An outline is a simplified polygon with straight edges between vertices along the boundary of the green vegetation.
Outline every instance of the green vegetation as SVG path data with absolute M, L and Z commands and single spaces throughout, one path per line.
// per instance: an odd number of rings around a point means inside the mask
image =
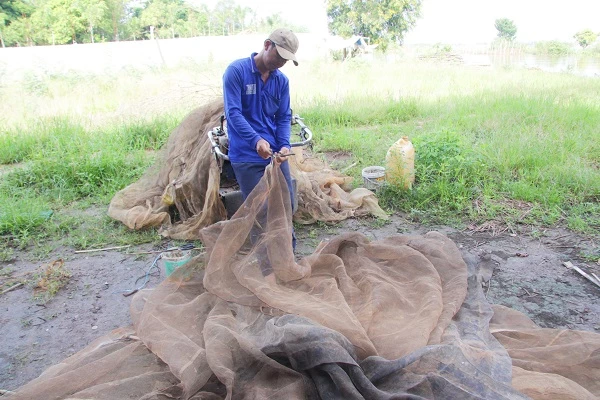
M 285 68 L 292 82 L 294 111 L 300 113 L 315 134 L 315 151 L 351 154 L 346 164 L 357 185 L 362 184 L 361 169 L 371 165 L 383 165 L 388 147 L 403 135 L 409 136 L 416 148 L 416 180 L 413 190 L 405 191 L 389 186 L 379 192 L 380 201 L 389 212 L 401 212 L 414 221 L 456 225 L 496 223 L 516 229 L 522 224 L 538 228 L 558 225 L 589 234 L 600 230 L 600 141 L 597 130 L 600 125 L 600 81 L 563 74 L 549 74 L 537 71 L 480 69 L 415 62 L 374 63 L 352 60 L 342 63 L 305 63 L 301 69 Z M 78 249 L 138 243 L 159 240 L 155 231 L 132 232 L 105 216 L 108 203 L 117 191 L 138 179 L 155 159 L 156 152 L 192 106 L 174 101 L 161 102 L 159 107 L 149 108 L 148 89 L 128 72 L 125 77 L 115 76 L 112 86 L 101 77 L 72 82 L 63 77 L 38 76 L 38 82 L 48 90 L 26 92 L 24 81 L 0 90 L 0 113 L 8 122 L 0 133 L 0 260 L 10 259 L 15 251 L 34 244 L 44 252 L 48 244 L 72 246 Z M 162 97 L 181 70 L 169 70 L 160 78 L 152 71 L 152 93 Z M 48 104 L 52 98 L 54 116 L 36 115 L 29 109 L 37 103 Z M 123 102 L 138 104 L 140 98 L 147 99 L 143 107 L 134 107 L 139 113 L 118 113 Z M 84 90 L 93 93 L 93 102 L 83 94 Z M 74 103 L 83 107 L 74 115 Z M 201 76 L 185 75 L 191 82 Z
M 598 34 L 597 34 L 590 29 L 587 29 L 580 31 L 575 34 L 574 37 L 582 48 L 586 48 L 587 47 L 595 42 L 598 36 Z
M 61 258 L 40 269 L 34 277 L 35 285 L 34 290 L 35 294 L 34 298 L 38 301 L 45 303 L 56 295 L 60 290 L 63 287 L 68 283 L 72 275 L 64 266 L 64 262 Z
M 497 34 L 498 38 L 510 41 L 512 41 L 516 38 L 517 28 L 513 21 L 507 18 L 501 18 L 495 20 L 495 27 L 498 32 Z
M 600 143 L 593 127 L 600 125 L 599 104 L 591 107 L 587 100 L 560 100 L 560 94 L 539 93 L 512 95 L 483 92 L 479 96 L 468 98 L 450 98 L 438 104 L 416 104 L 411 101 L 397 103 L 393 122 L 389 118 L 391 103 L 377 103 L 375 99 L 353 100 L 335 107 L 355 116 L 354 120 L 345 115 L 320 106 L 305 111 L 303 115 L 310 121 L 327 122 L 317 140 L 317 149 L 324 151 L 350 151 L 362 166 L 383 165 L 386 149 L 402 135 L 409 135 L 416 149 L 416 182 L 413 190 L 408 192 L 389 186 L 380 195 L 386 206 L 411 214 L 416 219 L 428 222 L 458 224 L 467 221 L 483 222 L 496 219 L 516 225 L 520 223 L 550 225 L 562 223 L 575 230 L 591 233 L 600 226 L 600 174 L 598 170 L 600 159 Z M 363 113 L 351 114 L 357 103 L 365 105 Z
M 389 43 L 400 43 L 405 35 L 416 23 L 417 19 L 420 15 L 421 0 L 386 0 L 375 2 L 368 2 L 356 0 L 327 0 L 327 14 L 329 18 L 329 28 L 332 34 L 348 37 L 355 35 L 366 37 L 385 48 Z
M 302 32 L 307 29 L 283 20 L 278 12 L 260 19 L 252 9 L 238 5 L 235 0 L 219 0 L 211 10 L 206 4 L 181 0 L 42 0 L 1 0 L 0 5 L 0 46 L 23 46 L 105 42 L 110 41 L 202 36 L 231 35 L 246 31 L 266 32 L 284 24 L 297 32 Z
M 387 86 L 388 93 L 372 97 L 369 92 L 358 95 L 349 87 L 349 93 L 339 100 L 316 98 L 302 109 L 303 116 L 315 126 L 317 149 L 321 151 L 344 151 L 352 153 L 358 165 L 350 171 L 360 184 L 360 169 L 370 165 L 384 165 L 384 157 L 389 146 L 403 135 L 409 135 L 416 149 L 416 181 L 413 191 L 407 192 L 390 186 L 379 193 L 383 204 L 393 210 L 403 211 L 418 221 L 448 224 L 481 223 L 492 221 L 513 226 L 526 224 L 546 226 L 560 224 L 577 231 L 591 233 L 600 228 L 600 140 L 597 135 L 597 128 L 600 124 L 600 103 L 594 94 L 600 87 L 600 83 L 591 79 L 523 71 L 480 71 L 449 67 L 436 67 L 420 65 L 396 72 L 381 67 L 376 76 L 397 77 L 401 81 Z M 385 87 L 376 83 L 379 78 L 366 73 L 364 87 Z M 393 86 L 401 86 L 408 95 L 394 99 Z M 346 73 L 345 82 L 353 82 L 354 75 Z
M 534 53 L 539 55 L 562 56 L 567 55 L 572 53 L 573 51 L 571 44 L 563 42 L 557 41 L 541 41 L 535 43 Z
M 142 122 L 131 122 L 116 126 L 97 128 L 86 126 L 76 118 L 60 117 L 53 119 L 40 119 L 29 129 L 24 130 L 16 128 L 0 131 L 0 162 L 5 166 L 0 172 L 3 178 L 0 184 L 0 236 L 7 239 L 0 251 L 4 259 L 12 254 L 7 248 L 23 248 L 31 244 L 57 239 L 78 249 L 106 245 L 113 243 L 132 243 L 156 240 L 155 232 L 146 232 L 141 235 L 127 232 L 125 228 L 105 217 L 101 218 L 97 215 L 79 215 L 78 209 L 86 208 L 95 209 L 101 207 L 100 213 L 105 214 L 107 204 L 116 192 L 135 180 L 150 166 L 154 159 L 154 152 L 164 144 L 170 132 L 179 122 L 175 115 L 169 115 Z

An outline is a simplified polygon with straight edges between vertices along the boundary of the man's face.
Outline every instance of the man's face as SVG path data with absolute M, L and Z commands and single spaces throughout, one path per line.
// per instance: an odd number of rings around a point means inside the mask
M 278 69 L 284 66 L 288 60 L 287 60 L 280 56 L 276 48 L 276 44 L 268 40 L 268 48 L 265 53 L 265 66 L 271 71 Z

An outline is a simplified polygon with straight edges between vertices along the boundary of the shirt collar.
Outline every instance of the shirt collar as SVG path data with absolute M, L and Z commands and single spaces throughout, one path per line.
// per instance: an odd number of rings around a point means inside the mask
M 257 73 L 259 72 L 257 66 L 256 68 L 255 58 L 254 60 L 255 56 L 259 53 L 253 52 L 250 57 L 250 58 L 252 73 Z

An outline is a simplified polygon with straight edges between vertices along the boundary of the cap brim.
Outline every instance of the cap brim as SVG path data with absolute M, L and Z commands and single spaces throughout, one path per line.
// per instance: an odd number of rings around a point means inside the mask
M 298 62 L 296 58 L 295 54 L 285 49 L 280 46 L 276 46 L 276 48 L 280 56 L 285 59 L 293 61 L 296 66 L 298 65 Z

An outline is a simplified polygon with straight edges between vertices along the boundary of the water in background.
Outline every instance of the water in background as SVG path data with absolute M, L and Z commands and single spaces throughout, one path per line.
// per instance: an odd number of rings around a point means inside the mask
M 473 65 L 497 67 L 518 67 L 549 72 L 562 73 L 569 73 L 582 76 L 595 77 L 600 77 L 600 58 L 577 56 L 555 56 L 527 54 L 522 52 L 507 54 L 498 53 L 484 54 L 472 54 L 466 53 L 461 55 L 466 65 Z

